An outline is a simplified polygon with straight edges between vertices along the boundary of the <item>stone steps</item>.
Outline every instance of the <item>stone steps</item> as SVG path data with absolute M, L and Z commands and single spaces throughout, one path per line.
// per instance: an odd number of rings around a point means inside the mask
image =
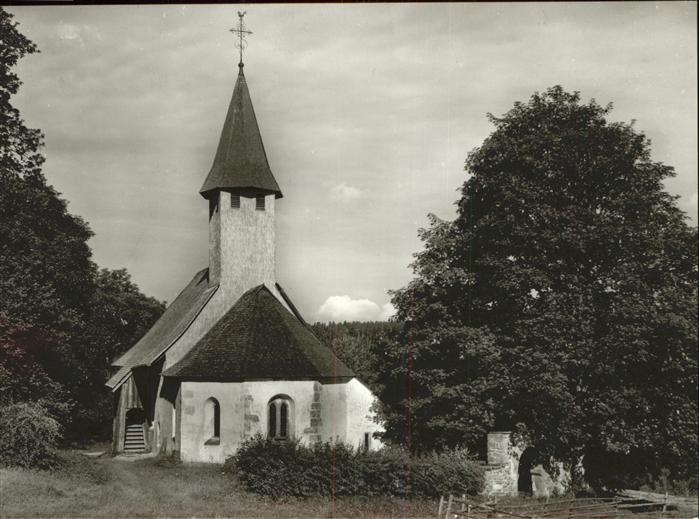
M 141 453 L 146 452 L 146 447 L 143 426 L 139 424 L 126 426 L 124 446 L 124 453 Z

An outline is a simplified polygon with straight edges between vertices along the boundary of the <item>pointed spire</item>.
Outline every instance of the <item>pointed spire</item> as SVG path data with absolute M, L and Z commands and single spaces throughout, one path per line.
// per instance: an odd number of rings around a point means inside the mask
M 232 97 L 224 123 L 219 143 L 211 169 L 200 191 L 201 195 L 207 198 L 211 191 L 224 189 L 246 193 L 275 194 L 278 199 L 282 197 L 281 191 L 270 169 L 243 71 L 242 52 L 243 41 L 241 32 L 241 58 L 238 75 Z M 245 31 L 242 25 L 242 16 L 239 12 L 241 26 L 231 32 Z

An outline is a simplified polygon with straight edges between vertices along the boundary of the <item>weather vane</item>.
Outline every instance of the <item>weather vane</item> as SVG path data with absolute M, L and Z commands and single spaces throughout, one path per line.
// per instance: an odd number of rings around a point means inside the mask
M 243 19 L 247 11 L 242 12 L 238 11 L 239 22 L 237 27 L 230 29 L 231 33 L 238 34 L 239 38 L 238 42 L 236 42 L 236 46 L 239 50 L 240 56 L 239 66 L 242 67 L 243 65 L 243 50 L 247 47 L 247 43 L 244 36 L 252 34 L 252 32 L 246 29 Z

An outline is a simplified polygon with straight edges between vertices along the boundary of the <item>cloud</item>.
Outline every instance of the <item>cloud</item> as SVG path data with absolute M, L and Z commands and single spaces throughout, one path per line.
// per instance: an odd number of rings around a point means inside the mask
M 699 198 L 696 191 L 690 194 L 681 195 L 678 201 L 679 208 L 683 210 L 686 214 L 689 220 L 687 223 L 690 225 L 696 225 L 697 221 L 699 217 Z
M 379 320 L 387 320 L 395 315 L 396 311 L 395 307 L 390 303 L 385 303 L 381 308 L 381 314 Z
M 75 25 L 71 24 L 59 23 L 56 30 L 59 38 L 63 40 L 78 40 L 82 41 L 82 38 L 80 34 L 80 29 Z
M 59 39 L 63 41 L 68 41 L 78 43 L 83 47 L 88 39 L 95 40 L 102 41 L 101 35 L 94 27 L 87 25 L 80 25 L 61 22 L 56 27 L 56 34 Z
M 326 300 L 320 307 L 317 312 L 319 319 L 323 321 L 333 321 L 337 322 L 350 321 L 379 321 L 386 320 L 395 313 L 394 307 L 389 303 L 380 306 L 376 303 L 368 299 L 353 299 L 347 295 L 340 296 L 330 296 Z
M 342 183 L 332 188 L 331 193 L 332 197 L 336 199 L 344 201 L 348 201 L 355 200 L 362 197 L 364 194 L 363 190 L 353 186 Z

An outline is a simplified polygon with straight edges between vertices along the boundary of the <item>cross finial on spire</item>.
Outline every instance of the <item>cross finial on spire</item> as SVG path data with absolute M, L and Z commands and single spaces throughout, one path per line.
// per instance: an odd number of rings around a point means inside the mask
M 239 22 L 237 27 L 230 29 L 231 33 L 238 34 L 239 38 L 238 42 L 236 42 L 236 46 L 239 50 L 239 66 L 242 70 L 243 64 L 243 50 L 247 47 L 247 43 L 245 39 L 245 36 L 253 33 L 245 28 L 243 18 L 247 12 L 245 11 L 242 12 L 238 11 Z

